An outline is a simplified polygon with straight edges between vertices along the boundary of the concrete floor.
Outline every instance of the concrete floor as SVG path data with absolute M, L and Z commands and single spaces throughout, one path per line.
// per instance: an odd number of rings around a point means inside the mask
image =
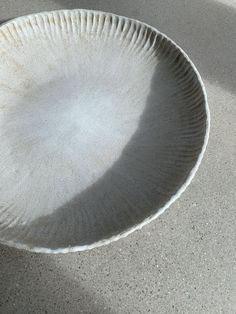
M 235 171 L 236 161 L 235 135 L 236 107 L 235 89 L 236 75 L 236 2 L 232 0 L 200 0 L 196 1 L 180 0 L 104 0 L 100 1 L 44 0 L 0 0 L 0 20 L 3 21 L 14 17 L 39 11 L 77 7 L 104 10 L 139 19 L 156 27 L 177 42 L 189 55 L 195 63 L 203 77 L 207 89 L 212 122 L 210 140 L 203 162 L 193 182 L 181 198 L 157 220 L 129 237 L 107 246 L 87 252 L 56 256 L 33 254 L 0 246 L 0 314 L 15 313 L 58 313 L 70 313 L 115 314 L 138 313 L 168 314 L 175 313 L 199 314 L 236 313 L 236 232 L 235 195 L 236 175 Z

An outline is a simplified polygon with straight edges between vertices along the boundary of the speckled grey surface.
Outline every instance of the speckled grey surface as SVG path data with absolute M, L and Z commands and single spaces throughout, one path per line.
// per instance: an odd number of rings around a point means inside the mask
M 211 134 L 207 151 L 202 164 L 192 183 L 183 196 L 156 221 L 128 237 L 110 245 L 88 252 L 54 256 L 33 254 L 0 246 L 0 313 L 83 313 L 102 314 L 151 313 L 155 314 L 190 313 L 225 313 L 229 314 L 236 313 L 236 244 L 235 185 L 236 181 L 235 168 L 236 163 L 235 152 L 235 91 L 236 69 L 235 62 L 236 40 L 235 32 L 236 22 L 236 6 L 232 0 L 209 1 L 205 0 L 193 1 L 168 0 L 164 1 L 123 1 L 105 0 L 101 1 L 23 0 L 0 0 L 0 20 L 3 21 L 13 17 L 34 12 L 47 10 L 79 7 L 109 11 L 141 20 L 154 26 L 174 40 L 187 52 L 201 73 L 207 89 L 211 116 Z

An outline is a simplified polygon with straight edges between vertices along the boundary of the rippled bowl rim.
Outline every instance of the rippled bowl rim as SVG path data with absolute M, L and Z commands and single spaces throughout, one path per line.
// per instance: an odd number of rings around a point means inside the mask
M 135 21 L 144 25 L 161 35 L 165 38 L 169 40 L 172 45 L 181 52 L 181 53 L 189 63 L 196 75 L 200 84 L 203 93 L 205 106 L 206 116 L 206 130 L 204 140 L 201 151 L 199 154 L 196 162 L 185 181 L 175 194 L 169 200 L 165 205 L 160 208 L 158 208 L 156 213 L 146 218 L 140 223 L 137 224 L 118 234 L 105 239 L 100 240 L 91 244 L 86 245 L 70 246 L 63 248 L 52 249 L 43 247 L 36 247 L 30 246 L 12 241 L 5 241 L 0 239 L 0 243 L 15 248 L 27 250 L 32 252 L 43 253 L 50 253 L 54 254 L 63 253 L 67 253 L 90 250 L 110 243 L 118 240 L 127 236 L 135 231 L 140 229 L 158 217 L 177 200 L 186 189 L 189 185 L 194 177 L 200 165 L 208 143 L 210 128 L 210 113 L 208 104 L 207 99 L 207 95 L 205 87 L 201 77 L 197 69 L 194 64 L 186 53 L 171 39 L 166 35 L 154 27 L 148 24 L 135 19 L 129 18 L 124 16 L 98 10 L 78 9 L 68 10 L 63 10 L 45 11 L 22 16 L 15 18 L 1 24 L 0 26 L 19 20 L 25 17 L 29 17 L 37 15 L 41 15 L 50 13 L 59 12 L 63 13 L 72 11 L 89 12 L 96 13 L 107 14 L 123 18 L 131 21 Z

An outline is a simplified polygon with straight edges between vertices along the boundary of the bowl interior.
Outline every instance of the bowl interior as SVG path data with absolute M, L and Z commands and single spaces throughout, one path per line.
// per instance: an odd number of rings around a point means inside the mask
M 0 27 L 0 139 L 0 166 L 1 170 L 0 185 L 0 238 L 2 242 L 29 248 L 40 248 L 56 249 L 89 245 L 122 233 L 157 213 L 185 183 L 197 161 L 203 145 L 206 132 L 206 119 L 205 98 L 197 75 L 189 62 L 178 48 L 163 35 L 141 23 L 109 14 L 78 10 L 46 13 L 19 18 Z

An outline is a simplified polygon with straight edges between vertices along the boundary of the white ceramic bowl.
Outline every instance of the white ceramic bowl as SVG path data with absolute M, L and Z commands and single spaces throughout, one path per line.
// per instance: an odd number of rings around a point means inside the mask
M 152 27 L 137 21 L 107 13 L 83 10 L 65 11 L 41 13 L 15 19 L 2 25 L 0 29 L 0 186 L 0 242 L 8 245 L 33 251 L 54 253 L 85 250 L 109 243 L 127 235 L 155 218 L 180 196 L 192 179 L 200 163 L 207 143 L 209 126 L 209 113 L 204 88 L 198 72 L 187 56 L 175 43 Z

